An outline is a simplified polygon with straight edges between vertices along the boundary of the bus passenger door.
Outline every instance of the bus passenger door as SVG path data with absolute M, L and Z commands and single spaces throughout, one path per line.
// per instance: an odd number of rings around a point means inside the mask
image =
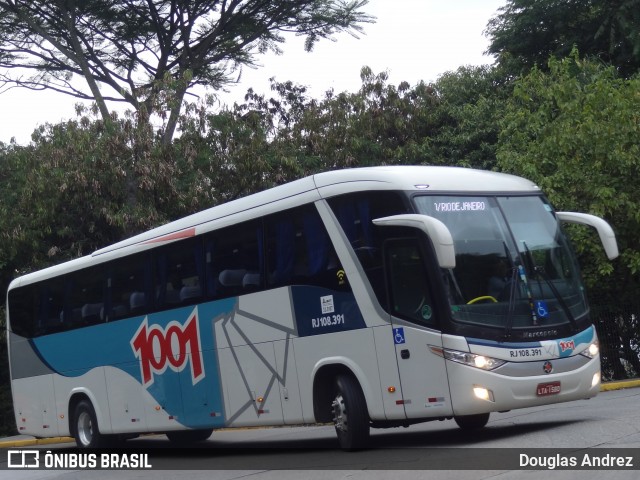
M 418 238 L 391 239 L 385 242 L 385 263 L 392 327 L 391 335 L 388 341 L 394 346 L 400 375 L 402 398 L 407 418 L 426 418 L 452 415 L 452 407 L 446 370 L 445 360 L 432 352 L 430 347 L 442 348 L 442 335 L 439 329 L 438 321 L 422 249 Z

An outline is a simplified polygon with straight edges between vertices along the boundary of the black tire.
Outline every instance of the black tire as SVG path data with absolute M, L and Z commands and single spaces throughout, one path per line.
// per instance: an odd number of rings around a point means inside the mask
M 335 390 L 331 406 L 332 416 L 339 443 L 342 449 L 350 451 L 360 449 L 366 447 L 369 439 L 370 425 L 366 402 L 363 394 L 358 383 L 352 376 L 346 375 L 339 375 L 336 380 Z
M 482 414 L 476 414 L 472 415 L 458 416 L 454 417 L 455 421 L 460 428 L 464 430 L 478 430 L 484 427 L 488 422 L 491 413 L 484 413 Z
M 107 437 L 100 433 L 95 411 L 90 401 L 86 400 L 81 400 L 76 406 L 74 410 L 73 421 L 73 433 L 77 446 L 83 449 L 104 447 L 107 443 Z
M 189 445 L 195 443 L 206 441 L 211 435 L 214 429 L 201 429 L 199 430 L 194 430 L 174 431 L 166 433 L 167 438 L 178 446 L 183 445 Z

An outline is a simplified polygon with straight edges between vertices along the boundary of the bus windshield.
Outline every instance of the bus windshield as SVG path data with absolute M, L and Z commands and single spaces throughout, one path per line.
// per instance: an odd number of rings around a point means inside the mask
M 415 202 L 418 212 L 437 218 L 449 228 L 453 237 L 456 256 L 456 268 L 444 271 L 444 278 L 454 321 L 476 325 L 504 328 L 507 334 L 514 329 L 529 329 L 533 327 L 557 327 L 575 322 L 587 313 L 587 306 L 576 260 L 550 206 L 542 196 L 417 196 Z

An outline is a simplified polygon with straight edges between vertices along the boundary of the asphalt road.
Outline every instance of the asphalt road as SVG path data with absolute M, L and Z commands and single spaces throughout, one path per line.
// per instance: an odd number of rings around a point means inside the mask
M 640 478 L 640 388 L 604 391 L 594 399 L 494 414 L 483 430 L 470 434 L 458 429 L 454 421 L 432 422 L 405 428 L 372 431 L 370 449 L 357 452 L 343 452 L 338 449 L 333 428 L 329 426 L 295 427 L 217 431 L 197 449 L 176 449 L 162 435 L 146 436 L 131 440 L 116 454 L 147 455 L 153 470 L 125 470 L 7 470 L 7 455 L 0 453 L 0 479 L 106 479 L 139 478 L 160 479 L 188 475 L 190 479 L 235 479 L 249 476 L 261 479 L 387 478 L 482 479 L 540 478 L 532 476 L 534 467 L 546 477 L 587 479 L 592 478 Z M 37 445 L 33 442 L 22 446 L 15 437 L 0 442 L 0 448 L 40 449 L 41 459 L 47 451 L 63 457 L 78 452 L 71 443 Z M 633 466 L 610 466 L 612 456 L 632 458 Z M 560 469 L 563 460 L 580 464 L 568 470 Z M 586 454 L 587 464 L 582 466 Z

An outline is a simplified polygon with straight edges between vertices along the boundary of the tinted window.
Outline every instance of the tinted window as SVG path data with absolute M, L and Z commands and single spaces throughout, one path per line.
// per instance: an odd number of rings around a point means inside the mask
M 214 298 L 220 298 L 241 295 L 264 288 L 262 241 L 262 230 L 260 222 L 249 222 L 217 231 L 207 236 L 206 243 L 208 276 L 212 285 L 209 289 L 210 296 Z
M 307 205 L 258 220 L 250 221 L 212 232 L 205 235 L 178 241 L 143 253 L 133 255 L 36 284 L 12 290 L 9 295 L 11 326 L 15 333 L 30 337 L 136 316 L 189 304 L 246 294 L 261 290 L 289 285 L 313 285 L 340 290 L 349 289 L 347 279 L 315 206 Z
M 63 311 L 63 320 L 66 326 L 73 328 L 99 323 L 105 320 L 105 278 L 103 266 L 99 266 L 79 271 L 66 277 L 65 286 L 65 307 Z
M 388 302 L 384 279 L 382 251 L 383 242 L 387 239 L 399 236 L 400 232 L 396 229 L 387 227 L 378 227 L 371 223 L 373 219 L 405 213 L 409 213 L 409 209 L 400 194 L 396 192 L 377 191 L 343 195 L 329 200 L 330 205 L 359 260 L 381 305 L 386 306 Z
M 390 313 L 398 317 L 430 326 L 435 326 L 435 318 L 433 314 L 434 307 L 428 283 L 428 276 L 422 256 L 419 241 L 415 238 L 408 239 L 390 240 L 385 245 L 385 252 L 387 264 L 387 274 L 390 293 Z
M 143 253 L 112 262 L 109 281 L 110 295 L 108 320 L 116 320 L 127 317 L 145 314 L 151 309 L 153 298 L 151 284 L 151 260 L 149 254 Z
M 266 242 L 268 281 L 268 287 L 277 287 L 285 285 L 311 285 L 320 286 L 336 290 L 343 290 L 349 288 L 346 276 L 320 217 L 316 209 L 312 204 L 302 207 L 286 211 L 267 218 L 265 222 L 266 228 Z
M 196 303 L 202 300 L 204 289 L 204 269 L 202 239 L 198 237 L 193 239 L 177 242 L 157 250 L 155 254 L 156 264 L 155 286 L 156 308 L 161 309 L 169 309 L 177 306 Z
M 34 321 L 38 310 L 36 293 L 36 289 L 31 286 L 27 286 L 9 291 L 9 303 L 10 323 L 11 331 L 19 335 L 26 337 L 34 336 L 37 326 Z

